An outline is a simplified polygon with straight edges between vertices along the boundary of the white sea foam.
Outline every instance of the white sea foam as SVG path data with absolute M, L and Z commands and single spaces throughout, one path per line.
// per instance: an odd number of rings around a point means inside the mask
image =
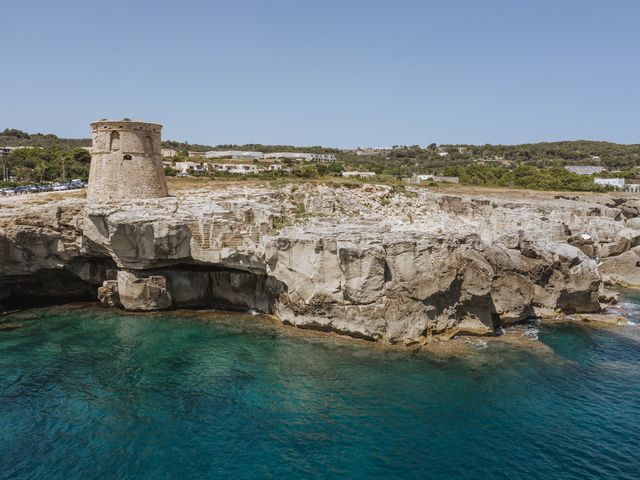
M 607 308 L 607 312 L 611 313 L 625 317 L 629 325 L 634 326 L 640 325 L 640 304 L 628 302 L 621 302 L 617 304 Z
M 480 340 L 474 341 L 470 340 L 466 340 L 465 343 L 470 345 L 471 347 L 475 349 L 480 350 L 484 349 L 488 347 L 488 343 L 486 341 Z
M 524 331 L 523 336 L 528 338 L 532 340 L 538 340 L 539 328 L 535 327 L 529 327 Z
M 478 350 L 487 348 L 488 347 L 488 343 L 485 341 L 479 340 L 474 344 L 474 348 L 478 349 Z
M 633 303 L 629 302 L 623 302 L 613 305 L 607 308 L 607 311 L 609 311 L 623 315 L 640 315 L 640 304 Z

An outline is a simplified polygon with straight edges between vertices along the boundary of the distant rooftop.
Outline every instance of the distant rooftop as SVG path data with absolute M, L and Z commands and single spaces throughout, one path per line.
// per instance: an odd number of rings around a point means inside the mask
M 606 169 L 601 166 L 566 166 L 565 169 L 573 173 L 580 175 L 591 175 L 595 174 L 600 173 Z

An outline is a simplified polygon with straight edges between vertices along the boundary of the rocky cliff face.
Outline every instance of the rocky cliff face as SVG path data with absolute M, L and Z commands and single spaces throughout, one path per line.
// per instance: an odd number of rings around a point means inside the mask
M 603 281 L 633 286 L 640 285 L 640 202 L 630 198 L 559 198 L 522 200 L 495 197 L 442 195 L 420 190 L 397 194 L 387 187 L 366 186 L 356 189 L 315 186 L 289 186 L 276 191 L 265 187 L 235 188 L 118 205 L 85 206 L 84 200 L 62 200 L 41 205 L 5 207 L 0 210 L 0 302 L 7 308 L 49 301 L 97 297 L 106 305 L 140 311 L 176 308 L 254 309 L 279 316 L 285 322 L 302 327 L 342 332 L 353 336 L 396 343 L 426 342 L 432 337 L 446 338 L 459 333 L 490 334 L 498 327 L 532 317 L 600 311 Z

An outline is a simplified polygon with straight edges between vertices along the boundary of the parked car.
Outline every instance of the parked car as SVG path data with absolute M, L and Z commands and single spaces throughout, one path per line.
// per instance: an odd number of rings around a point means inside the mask
M 3 196 L 19 194 L 34 193 L 57 191 L 62 191 L 80 189 L 87 187 L 87 183 L 79 179 L 74 179 L 65 183 L 56 182 L 58 183 L 47 183 L 28 185 L 23 185 L 12 188 L 6 188 L 0 189 L 0 195 Z

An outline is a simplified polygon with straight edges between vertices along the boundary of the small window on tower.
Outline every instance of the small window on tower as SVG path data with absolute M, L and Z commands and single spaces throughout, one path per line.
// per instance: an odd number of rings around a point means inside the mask
M 113 151 L 118 151 L 120 148 L 120 136 L 118 132 L 111 132 L 110 143 L 110 150 Z
M 126 160 L 131 160 L 132 158 L 132 156 L 128 154 L 124 155 L 123 159 Z

